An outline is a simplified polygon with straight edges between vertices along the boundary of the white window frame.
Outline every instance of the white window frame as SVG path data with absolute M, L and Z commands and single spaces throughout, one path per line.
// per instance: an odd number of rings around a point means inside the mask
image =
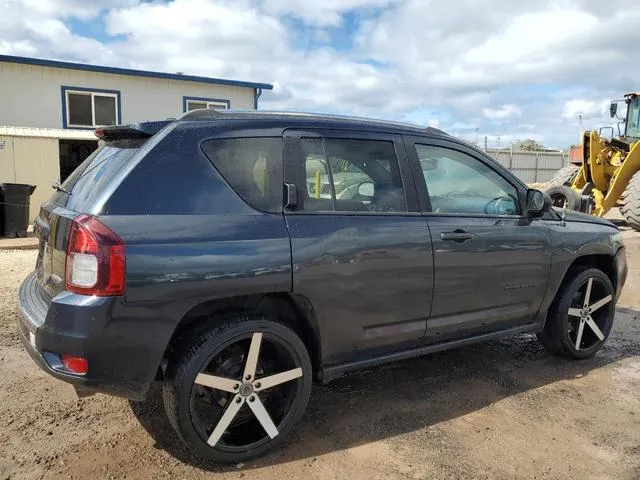
M 115 112 L 114 125 L 118 125 L 119 111 L 119 104 L 118 99 L 119 95 L 114 93 L 107 93 L 96 91 L 87 91 L 67 89 L 65 91 L 65 103 L 67 123 L 67 128 L 97 128 L 105 125 L 96 124 L 95 115 L 95 96 L 109 97 L 114 98 L 115 104 Z M 70 114 L 70 105 L 69 96 L 70 94 L 91 96 L 91 109 L 92 125 L 86 125 L 72 124 Z
M 186 112 L 191 111 L 189 108 L 191 103 L 204 103 L 207 109 L 217 108 L 221 109 L 225 109 L 225 110 L 229 108 L 227 102 L 212 101 L 202 100 L 190 99 L 186 99 Z

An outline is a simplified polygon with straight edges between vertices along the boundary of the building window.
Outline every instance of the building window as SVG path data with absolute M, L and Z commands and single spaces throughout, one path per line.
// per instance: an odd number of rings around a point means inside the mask
M 220 99 L 203 98 L 195 97 L 183 97 L 183 111 L 186 112 L 198 109 L 230 109 L 230 100 Z
M 102 126 L 115 125 L 121 123 L 120 102 L 120 91 L 79 88 L 77 87 L 62 87 L 63 115 L 63 128 L 94 128 Z

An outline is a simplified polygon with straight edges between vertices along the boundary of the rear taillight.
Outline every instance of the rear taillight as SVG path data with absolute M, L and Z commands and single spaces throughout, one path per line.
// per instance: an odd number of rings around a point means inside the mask
M 65 368 L 72 373 L 84 375 L 88 372 L 88 361 L 83 357 L 74 356 L 66 355 L 62 355 L 62 361 Z
M 67 249 L 65 290 L 81 294 L 100 296 L 116 296 L 124 294 L 125 286 L 125 246 L 121 239 L 107 227 L 94 217 L 82 214 L 75 218 L 72 224 Z

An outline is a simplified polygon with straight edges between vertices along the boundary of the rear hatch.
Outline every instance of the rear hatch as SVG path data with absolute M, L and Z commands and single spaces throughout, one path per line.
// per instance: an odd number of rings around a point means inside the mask
M 102 145 L 73 172 L 62 185 L 54 187 L 56 189 L 49 201 L 41 206 L 39 214 L 34 223 L 34 233 L 39 240 L 39 252 L 36 264 L 36 274 L 38 283 L 42 288 L 42 293 L 47 301 L 65 289 L 65 279 L 67 244 L 73 220 L 80 214 L 97 215 L 114 182 L 119 182 L 123 171 L 128 163 L 135 161 L 134 156 L 153 134 L 169 122 L 153 122 L 153 124 L 141 124 L 131 127 L 112 127 L 97 131 L 96 135 L 103 140 Z M 149 125 L 158 126 L 152 129 Z

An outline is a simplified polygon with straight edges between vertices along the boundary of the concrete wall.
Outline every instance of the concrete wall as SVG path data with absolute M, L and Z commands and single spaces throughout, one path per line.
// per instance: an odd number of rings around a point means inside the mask
M 52 128 L 63 128 L 62 86 L 116 90 L 120 90 L 122 123 L 127 123 L 148 120 L 159 120 L 180 115 L 183 111 L 183 96 L 223 99 L 230 100 L 230 108 L 254 109 L 254 88 L 215 85 L 186 81 L 149 78 L 17 64 L 0 62 L 0 125 Z

